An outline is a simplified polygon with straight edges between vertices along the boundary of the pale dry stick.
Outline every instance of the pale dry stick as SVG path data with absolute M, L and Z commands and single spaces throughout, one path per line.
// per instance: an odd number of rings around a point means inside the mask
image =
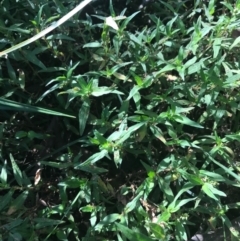
M 85 0 L 82 2 L 76 7 L 60 19 L 52 24 L 52 25 L 42 31 L 34 36 L 12 47 L 1 52 L 0 53 L 0 57 L 4 56 L 9 53 L 14 51 L 27 45 L 41 38 L 61 25 L 78 12 L 82 9 L 93 0 Z

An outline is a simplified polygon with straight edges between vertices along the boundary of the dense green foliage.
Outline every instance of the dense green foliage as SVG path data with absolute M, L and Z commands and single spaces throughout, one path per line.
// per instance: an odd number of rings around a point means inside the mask
M 99 0 L 91 3 L 69 20 L 44 37 L 1 58 L 0 64 L 0 240 L 80 240 L 84 241 L 107 240 L 127 241 L 173 240 L 179 241 L 188 240 L 201 226 L 204 230 L 224 225 L 231 228 L 230 220 L 238 216 L 240 193 L 240 164 L 239 160 L 240 122 L 239 104 L 240 68 L 238 28 L 240 24 L 240 1 L 162 0 L 151 1 L 141 9 L 141 1 L 117 0 L 107 1 Z M 37 34 L 74 8 L 80 2 L 71 0 L 20 0 L 2 0 L 0 10 L 0 51 L 13 46 Z M 238 232 L 231 230 L 234 237 Z

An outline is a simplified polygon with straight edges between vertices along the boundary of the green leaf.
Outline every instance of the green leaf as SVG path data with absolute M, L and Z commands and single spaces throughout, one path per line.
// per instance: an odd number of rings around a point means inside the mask
M 202 187 L 202 190 L 210 197 L 216 200 L 217 202 L 219 199 L 219 198 L 215 196 L 215 194 L 219 196 L 226 196 L 226 194 L 221 191 L 220 191 L 214 187 L 213 186 L 213 185 L 209 183 L 205 183 Z
M 29 61 L 42 69 L 46 69 L 46 66 L 41 62 L 43 61 L 39 61 L 41 60 L 37 58 L 33 51 L 24 50 L 23 53 L 25 58 Z
M 171 219 L 171 214 L 168 209 L 166 211 L 165 209 L 162 213 L 161 218 L 160 216 L 160 221 L 165 221 L 165 222 L 169 221 L 170 217 Z
M 76 40 L 64 34 L 60 33 L 59 34 L 55 34 L 47 36 L 46 39 L 47 40 L 52 40 L 56 39 L 65 40 L 72 41 L 76 41 Z
M 89 99 L 85 99 L 84 102 L 81 107 L 79 111 L 79 117 L 78 115 L 79 123 L 79 129 L 80 135 L 82 135 L 85 129 L 87 121 L 89 114 L 91 103 Z
M 83 165 L 79 164 L 75 166 L 74 169 L 80 170 L 86 172 L 88 172 L 92 174 L 99 174 L 103 173 L 108 172 L 108 170 L 104 168 L 102 168 L 92 165 L 91 164 L 82 166 Z
M 202 187 L 202 189 L 206 195 L 207 194 L 210 198 L 217 200 L 215 201 L 218 201 L 218 199 L 214 194 L 211 189 L 208 188 L 208 185 L 205 185 L 208 183 L 205 183 Z
M 7 67 L 9 76 L 10 77 L 12 81 L 16 82 L 17 80 L 16 74 L 8 58 L 6 62 L 7 63 Z
M 190 174 L 183 170 L 179 170 L 179 173 L 183 174 L 181 175 L 183 176 L 189 180 L 192 184 L 197 185 L 203 185 L 204 183 L 200 177 L 199 178 L 198 174 Z
M 175 117 L 175 121 L 183 124 L 198 128 L 205 128 L 199 124 L 198 123 L 191 120 L 187 117 L 182 115 L 181 116 L 179 115 L 177 116 L 173 116 Z
M 10 204 L 12 197 L 12 196 L 14 192 L 15 191 L 11 189 L 8 193 L 3 196 L 1 196 L 0 208 L 0 212 L 9 204 Z
M 102 44 L 99 42 L 90 42 L 92 43 L 88 43 L 84 45 L 83 44 L 83 48 L 95 48 L 102 47 Z
M 155 137 L 165 144 L 166 143 L 166 139 L 164 138 L 163 133 L 159 127 L 154 125 L 151 125 L 150 128 L 151 131 Z
M 154 172 L 154 169 L 152 167 L 141 160 L 140 161 L 141 163 L 147 172 L 147 173 L 152 172 Z
M 72 64 L 72 60 L 70 63 L 70 67 L 67 72 L 66 77 L 68 79 L 70 79 L 73 73 L 73 72 L 77 67 L 80 63 L 81 62 L 77 62 L 73 67 Z
M 122 163 L 122 160 L 121 155 L 119 150 L 114 150 L 114 154 L 113 152 L 114 156 L 114 162 L 117 167 Z
M 10 155 L 10 159 L 12 164 L 13 172 L 15 179 L 20 187 L 21 185 L 22 187 L 23 182 L 23 178 L 22 173 L 19 168 L 12 155 L 11 153 Z
M 182 222 L 178 221 L 176 221 L 176 222 L 175 226 L 176 224 L 177 235 L 180 241 L 181 240 L 187 240 L 187 235 L 186 231 Z
M 27 30 L 23 28 L 21 28 L 19 27 L 23 24 L 14 24 L 7 28 L 8 32 L 9 31 L 17 32 L 25 34 L 30 34 L 30 30 Z
M 44 137 L 44 135 L 39 133 L 37 133 L 33 131 L 29 131 L 28 133 L 28 137 L 32 140 L 36 138 L 37 139 L 43 139 Z
M 23 219 L 17 219 L 7 224 L 1 226 L 2 229 L 5 229 L 9 231 L 13 229 L 22 224 L 25 220 Z
M 136 12 L 131 15 L 124 20 L 120 27 L 121 32 L 127 25 L 140 11 L 139 11 L 137 12 Z
M 168 208 L 169 212 L 173 213 L 179 211 L 177 210 L 181 210 L 179 209 L 186 204 L 191 201 L 193 201 L 197 199 L 197 197 L 193 198 L 191 198 L 180 200 L 174 201 L 174 202 L 170 204 Z
M 195 55 L 193 58 L 189 60 L 184 64 L 184 68 L 187 69 L 188 68 L 194 64 L 195 64 L 196 60 L 197 62 L 197 58 Z
M 13 101 L 0 97 L 0 110 L 4 110 L 19 111 L 30 112 L 34 112 L 38 113 L 51 115 L 68 117 L 73 118 L 77 118 L 74 116 L 59 112 L 48 109 L 43 108 L 30 105 L 17 102 Z
M 4 165 L 2 167 L 0 176 L 0 180 L 2 184 L 7 184 L 7 175 L 8 177 L 7 172 L 7 163 L 8 162 L 4 161 Z
M 137 84 L 137 86 L 142 86 L 143 85 L 143 81 L 142 77 L 141 77 L 137 75 L 133 72 L 131 72 L 131 74 L 134 78 L 134 79 Z
M 221 168 L 227 173 L 233 177 L 240 182 L 240 176 L 236 174 L 227 167 L 223 165 L 217 161 L 212 157 L 210 157 L 212 156 L 208 154 L 210 153 L 204 152 L 205 155 L 213 162 Z
M 121 63 L 114 66 L 108 71 L 110 71 L 110 75 L 112 75 L 113 74 L 121 68 L 126 66 L 132 64 L 132 61 L 129 62 Z
M 210 172 L 206 170 L 200 170 L 200 176 L 202 176 L 202 178 L 206 177 L 206 176 L 212 180 L 218 182 L 225 182 L 231 184 L 235 183 L 234 182 L 219 174 L 214 172 Z
M 189 182 L 188 182 L 184 184 L 182 188 L 177 194 L 174 199 L 174 200 L 169 206 L 170 209 L 172 209 L 176 207 L 176 202 L 179 197 L 185 192 L 189 190 L 195 186 L 195 185 Z M 191 201 L 191 199 L 187 199 L 186 199 L 188 203 L 188 201 Z M 193 200 L 194 200 L 194 198 L 192 199 Z
M 19 75 L 18 80 L 20 87 L 20 88 L 24 90 L 25 86 L 25 72 L 23 70 L 19 69 L 18 70 Z
M 135 85 L 131 90 L 127 99 L 125 100 L 129 101 L 135 94 L 139 92 L 139 90 L 143 87 L 141 87 L 137 85 Z
M 132 133 L 138 130 L 141 126 L 145 125 L 145 123 L 137 123 L 137 124 L 130 127 L 126 130 L 121 133 L 121 137 L 119 139 L 116 143 L 118 145 L 122 143 L 129 138 Z
M 156 223 L 149 223 L 150 230 L 152 231 L 156 238 L 160 240 L 164 240 L 166 238 L 164 228 L 160 225 Z
M 96 135 L 97 143 L 100 145 L 104 145 L 108 143 L 107 139 L 100 133 L 96 130 L 94 132 L 95 137 Z
M 104 225 L 108 225 L 112 223 L 121 218 L 121 215 L 117 213 L 112 213 L 114 214 L 107 215 L 107 216 L 103 218 L 103 220 L 98 223 L 95 227 L 94 229 L 97 231 L 101 231 L 101 230 Z
M 142 125 L 136 132 L 136 136 L 135 139 L 137 142 L 141 142 L 143 140 L 147 133 L 147 124 Z
M 189 113 L 192 109 L 193 111 L 194 107 L 189 107 L 183 108 L 185 107 L 180 107 L 176 106 L 175 112 L 176 114 L 185 113 Z
M 82 168 L 80 167 L 85 166 L 87 165 L 88 166 L 89 164 L 93 164 L 98 161 L 104 157 L 108 154 L 107 150 L 104 149 L 100 151 L 101 152 L 96 153 L 91 156 L 84 162 L 79 165 L 78 168 Z
M 229 49 L 231 50 L 232 49 L 240 43 L 240 36 L 236 38 L 233 43 L 230 47 Z
M 162 177 L 158 176 L 157 175 L 158 180 L 158 184 L 161 190 L 166 196 L 166 197 L 169 202 L 173 202 L 174 198 L 174 196 L 173 192 L 170 187 L 170 179 L 169 181 L 167 177 L 166 176 L 164 180 Z
M 15 212 L 22 209 L 23 207 L 23 205 L 25 201 L 28 196 L 29 192 L 30 191 L 26 190 L 22 192 L 11 204 L 7 212 L 7 215 L 10 215 Z
M 224 224 L 225 225 L 227 226 L 232 235 L 233 236 L 238 238 L 236 239 L 232 237 L 232 240 L 234 241 L 234 240 L 238 241 L 240 239 L 240 235 L 239 230 L 235 227 L 234 226 L 231 222 L 226 215 L 222 215 L 221 218 Z M 236 221 L 235 224 L 236 226 Z
M 110 26 L 111 27 L 116 30 L 120 29 L 119 28 L 116 22 L 113 18 L 112 16 L 108 17 L 107 17 L 105 21 L 106 25 Z
M 123 95 L 123 93 L 114 89 L 107 87 L 103 86 L 105 87 L 101 87 L 93 88 L 91 92 L 91 95 L 97 97 L 108 94 L 116 94 Z
M 92 213 L 95 209 L 95 206 L 91 205 L 87 205 L 85 206 L 80 208 L 79 210 L 81 210 L 83 212 L 88 212 Z
M 59 225 L 63 223 L 65 223 L 65 221 L 52 219 L 46 218 L 35 218 L 32 220 L 35 224 L 36 222 L 35 227 L 37 229 L 41 229 L 47 227 L 55 226 Z
M 61 186 L 65 186 L 69 188 L 79 188 L 83 185 L 85 185 L 86 181 L 82 179 L 73 177 L 70 178 L 64 181 L 59 183 L 58 185 Z
M 143 194 L 143 191 L 140 191 L 138 195 L 127 204 L 125 208 L 125 212 L 128 213 L 135 209 L 135 208 L 139 202 L 139 201 Z
M 135 232 L 131 229 L 130 229 L 123 225 L 122 224 L 116 223 L 117 229 L 119 231 L 127 238 L 130 240 L 139 241 L 152 241 L 154 240 L 150 238 L 141 233 L 137 232 Z
M 48 166 L 50 166 L 56 168 L 62 169 L 70 167 L 74 164 L 70 162 L 66 162 L 62 163 L 60 162 L 56 162 L 46 161 L 48 162 L 44 161 L 41 161 L 41 164 Z
M 175 67 L 173 64 L 168 64 L 160 70 L 156 72 L 153 73 L 154 77 L 156 78 L 160 76 L 160 75 L 164 73 L 172 70 L 176 68 Z
M 213 45 L 213 49 L 214 55 L 213 53 L 213 58 L 217 58 L 218 55 L 221 48 L 221 44 L 222 40 L 221 38 L 216 38 L 214 41 Z

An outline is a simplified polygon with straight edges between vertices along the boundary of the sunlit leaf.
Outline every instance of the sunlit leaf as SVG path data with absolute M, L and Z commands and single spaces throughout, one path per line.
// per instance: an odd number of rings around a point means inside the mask
M 8 173 L 7 172 L 7 163 L 5 160 L 4 164 L 1 169 L 0 178 L 0 182 L 3 184 L 7 184 Z
M 176 121 L 183 124 L 191 126 L 197 128 L 205 128 L 199 124 L 198 123 L 191 120 L 187 117 L 182 115 L 181 116 L 177 116 L 175 119 L 175 121 Z
M 111 17 L 107 17 L 105 21 L 106 21 L 106 25 L 110 26 L 111 27 L 116 30 L 120 29 L 119 28 L 113 17 L 109 16 Z

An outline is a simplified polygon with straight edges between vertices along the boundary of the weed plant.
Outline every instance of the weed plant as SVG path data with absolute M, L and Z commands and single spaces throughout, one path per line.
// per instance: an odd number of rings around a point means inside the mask
M 217 228 L 224 225 L 231 230 L 232 236 L 239 237 L 238 231 L 231 229 L 231 220 L 239 216 L 240 190 L 239 160 L 240 125 L 239 101 L 240 71 L 239 53 L 240 1 L 163 0 L 147 1 L 140 7 L 142 1 L 94 1 L 45 36 L 24 47 L 15 49 L 0 58 L 0 240 L 71 240 L 94 241 L 98 240 L 137 241 L 163 240 L 170 241 L 187 241 L 197 231 Z M 0 10 L 0 50 L 2 51 L 36 35 L 75 8 L 79 1 L 39 0 L 2 0 Z

